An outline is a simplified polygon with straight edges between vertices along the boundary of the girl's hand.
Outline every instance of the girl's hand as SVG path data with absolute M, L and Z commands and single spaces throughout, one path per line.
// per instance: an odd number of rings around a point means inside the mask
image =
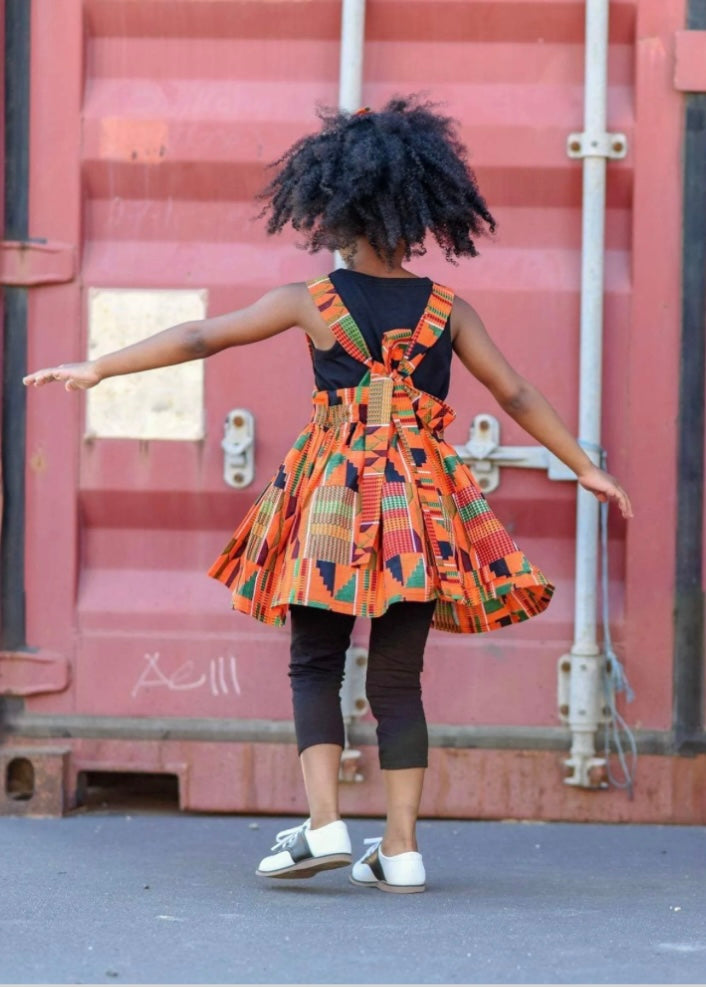
M 64 382 L 65 390 L 70 391 L 89 389 L 99 383 L 102 378 L 97 372 L 94 362 L 89 361 L 81 363 L 64 364 L 51 368 L 47 368 L 28 375 L 23 378 L 24 385 L 38 387 L 50 382 L 57 381 Z
M 614 477 L 594 465 L 577 475 L 578 481 L 583 488 L 595 495 L 598 500 L 602 502 L 613 501 L 617 504 L 624 518 L 631 518 L 633 513 L 630 501 L 627 494 L 618 483 Z

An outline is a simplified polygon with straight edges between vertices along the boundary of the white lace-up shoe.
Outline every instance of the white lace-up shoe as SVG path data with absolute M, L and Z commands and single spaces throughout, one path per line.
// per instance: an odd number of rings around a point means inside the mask
M 346 866 L 351 863 L 351 844 L 346 824 L 340 819 L 313 831 L 310 827 L 310 818 L 302 825 L 281 831 L 276 837 L 276 842 L 272 849 L 274 853 L 262 859 L 256 872 L 258 876 L 277 878 L 310 878 L 320 871 Z
M 354 885 L 377 888 L 383 891 L 400 893 L 424 892 L 426 876 L 421 853 L 414 851 L 410 851 L 388 857 L 383 854 L 380 847 L 383 838 L 371 838 L 363 842 L 370 847 L 353 866 L 350 880 Z

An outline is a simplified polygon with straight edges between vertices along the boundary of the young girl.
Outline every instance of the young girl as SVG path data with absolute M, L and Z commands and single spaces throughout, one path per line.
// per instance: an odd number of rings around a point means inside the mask
M 177 326 L 95 361 L 51 367 L 26 376 L 27 386 L 62 380 L 67 390 L 87 389 L 108 377 L 181 363 L 301 327 L 308 337 L 315 382 L 312 417 L 278 471 L 209 572 L 231 589 L 234 608 L 272 625 L 291 619 L 291 678 L 296 736 L 310 816 L 303 825 L 279 833 L 272 854 L 262 859 L 256 874 L 272 878 L 302 878 L 351 863 L 351 843 L 338 809 L 338 776 L 344 733 L 339 697 L 346 652 L 356 616 L 372 618 L 366 690 L 375 719 L 387 802 L 386 829 L 352 868 L 352 883 L 398 892 L 424 891 L 425 873 L 415 834 L 429 741 L 419 685 L 429 627 L 462 634 L 489 631 L 539 614 L 549 603 L 554 588 L 520 551 L 493 514 L 470 472 L 444 440 L 444 428 L 455 416 L 445 403 L 453 351 L 513 419 L 575 472 L 582 487 L 631 516 L 630 501 L 615 479 L 593 465 L 542 394 L 506 362 L 471 305 L 443 286 L 405 270 L 402 263 L 422 253 L 429 233 L 449 258 L 477 255 L 474 237 L 496 229 L 450 119 L 414 99 L 390 101 L 380 112 L 324 113 L 321 132 L 300 139 L 277 163 L 277 173 L 263 193 L 269 234 L 290 224 L 304 235 L 308 250 L 339 249 L 346 266 L 314 281 L 276 287 L 246 309 Z

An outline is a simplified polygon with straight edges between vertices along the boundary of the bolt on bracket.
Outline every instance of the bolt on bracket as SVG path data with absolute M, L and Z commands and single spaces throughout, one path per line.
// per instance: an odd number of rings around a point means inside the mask
M 612 133 L 607 132 L 590 134 L 582 131 L 582 133 L 570 133 L 567 138 L 567 155 L 573 159 L 580 159 L 588 157 L 602 157 L 616 160 L 626 158 L 628 147 L 626 134 L 618 132 Z
M 221 444 L 224 454 L 224 479 L 227 485 L 240 490 L 252 483 L 254 478 L 254 415 L 246 409 L 233 409 L 226 414 L 224 429 L 224 437 Z
M 361 782 L 365 780 L 362 768 L 361 751 L 351 748 L 349 740 L 349 726 L 368 712 L 369 706 L 365 689 L 368 655 L 367 650 L 361 647 L 351 646 L 346 653 L 344 676 L 340 693 L 341 709 L 344 722 L 345 746 L 342 752 L 339 770 L 339 780 L 346 783 Z

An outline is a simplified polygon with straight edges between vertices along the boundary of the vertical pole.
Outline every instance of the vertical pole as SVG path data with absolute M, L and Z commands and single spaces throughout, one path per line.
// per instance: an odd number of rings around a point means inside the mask
M 607 71 L 609 0 L 586 0 L 583 190 L 582 197 L 582 232 L 580 346 L 579 438 L 590 447 L 599 447 L 601 442 L 602 362 L 606 159 L 602 139 L 606 131 Z M 570 652 L 569 721 L 572 737 L 571 753 L 567 763 L 567 783 L 585 787 L 598 787 L 602 774 L 603 760 L 595 757 L 595 733 L 601 718 L 602 697 L 601 656 L 597 640 L 598 546 L 599 505 L 593 495 L 579 488 L 577 496 L 577 520 L 575 574 L 575 617 L 574 642 Z
M 362 106 L 363 67 L 366 0 L 342 0 L 342 16 L 339 85 L 339 110 L 354 112 Z M 356 715 L 362 715 L 364 710 L 356 710 L 350 700 L 359 682 L 362 665 L 366 660 L 359 649 L 352 647 L 347 650 L 342 695 L 342 710 L 344 715 L 345 737 L 345 746 L 339 771 L 339 779 L 346 782 L 363 780 L 363 776 L 358 770 L 360 751 L 351 749 L 348 734 L 350 725 Z M 341 254 L 337 250 L 333 256 L 336 269 L 344 266 Z
M 0 646 L 10 651 L 25 645 L 25 573 L 24 569 L 26 400 L 22 379 L 26 371 L 27 333 L 27 288 L 5 287 L 4 292 L 2 412 L 2 527 L 0 535 Z M 5 0 L 5 75 L 4 80 L 5 152 L 4 201 L 4 240 L 26 240 L 28 236 L 30 45 L 30 0 Z
M 339 109 L 352 112 L 361 107 L 362 95 L 363 61 L 365 25 L 365 0 L 342 0 L 342 17 L 339 86 Z
M 608 0 L 587 0 L 586 19 L 586 56 L 584 114 L 589 153 L 583 160 L 583 186 L 580 341 L 579 438 L 592 446 L 601 446 L 602 367 L 606 158 L 602 154 L 590 155 L 591 136 L 606 133 L 606 123 L 608 20 Z M 597 617 L 598 531 L 599 505 L 594 496 L 579 488 L 577 512 L 577 543 L 575 605 L 575 640 L 572 652 L 576 654 L 598 654 L 596 633 Z
M 339 110 L 354 112 L 361 107 L 362 93 L 366 0 L 342 0 L 341 38 L 339 76 Z M 334 262 L 336 269 L 344 266 L 339 250 L 334 252 Z
M 691 742 L 704 733 L 704 598 L 703 579 L 704 495 L 704 419 L 706 304 L 706 93 L 687 93 L 686 98 L 683 168 L 682 300 L 677 483 L 674 692 L 673 726 L 676 748 L 687 751 Z M 693 30 L 706 30 L 706 0 L 689 0 L 687 27 Z

